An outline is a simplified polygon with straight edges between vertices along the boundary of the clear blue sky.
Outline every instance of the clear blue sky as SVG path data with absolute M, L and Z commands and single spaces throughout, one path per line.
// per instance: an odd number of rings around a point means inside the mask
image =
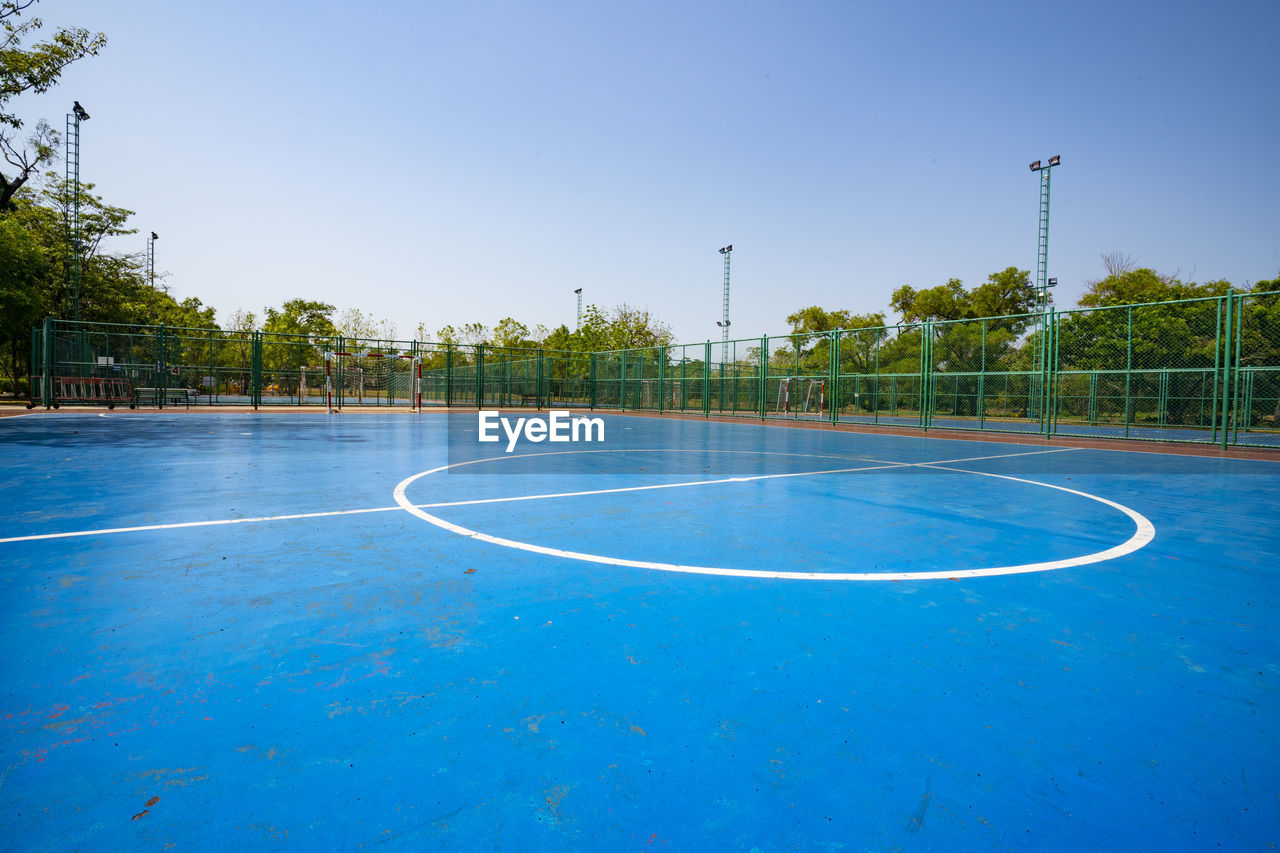
M 1280 135 L 1280 2 L 957 3 L 953 2 L 380 2 L 361 7 L 335 2 L 204 3 L 151 0 L 44 0 L 34 9 L 47 23 L 84 26 L 110 37 L 103 54 L 72 66 L 57 89 L 16 103 L 28 121 L 45 115 L 57 128 L 77 98 L 93 116 L 82 130 L 82 173 L 110 203 L 135 210 L 139 235 L 111 246 L 114 251 L 143 251 L 146 231 L 158 231 L 157 264 L 176 297 L 199 296 L 226 320 L 237 307 L 260 311 L 294 296 L 320 299 L 395 321 L 400 333 L 512 316 L 530 325 L 574 324 L 575 288 L 604 309 L 625 302 L 652 312 L 686 342 L 720 338 L 723 244 L 734 244 L 731 315 L 736 336 L 786 331 L 785 315 L 806 305 L 888 312 L 889 293 L 904 283 L 921 289 L 958 277 L 971 287 L 1007 265 L 1035 271 L 1039 182 L 1026 164 L 1061 153 L 1053 178 L 1049 274 L 1059 279 L 1058 304 L 1074 305 L 1086 281 L 1102 276 L 1101 253 L 1126 252 L 1143 265 L 1200 282 L 1224 277 L 1238 285 L 1280 273 L 1280 171 L 1272 162 Z

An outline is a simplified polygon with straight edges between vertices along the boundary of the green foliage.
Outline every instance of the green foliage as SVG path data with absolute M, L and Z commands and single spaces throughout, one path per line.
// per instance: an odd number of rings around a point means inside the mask
M 537 348 L 537 343 L 531 340 L 528 327 L 512 318 L 508 317 L 500 321 L 494 330 L 492 341 L 493 345 L 501 347 L 520 348 Z
M 15 221 L 0 218 L 0 340 L 7 345 L 0 361 L 11 381 L 11 386 L 16 388 L 20 377 L 26 373 L 20 366 L 25 360 L 31 328 L 41 320 L 43 315 L 40 294 L 40 285 L 46 276 L 50 265 L 43 248 L 35 238 Z
M 915 323 L 928 320 L 947 321 L 993 317 L 1012 318 L 1007 326 L 1015 332 L 1020 332 L 1029 325 L 1031 318 L 1018 318 L 1032 311 L 1036 304 L 1036 292 L 1028 271 L 1010 267 L 1002 271 L 990 274 L 987 282 L 968 292 L 960 280 L 953 278 L 943 285 L 919 291 L 909 286 L 900 287 L 891 295 L 891 307 L 902 315 L 904 322 Z
M 332 318 L 336 306 L 325 303 L 298 298 L 286 301 L 279 309 L 269 307 L 264 310 L 265 318 L 262 331 L 274 334 L 293 335 L 306 335 L 324 337 L 335 337 L 339 334 Z
M 1110 275 L 1092 284 L 1079 301 L 1082 307 L 1100 307 L 1192 299 L 1224 295 L 1231 286 L 1227 281 L 1215 281 L 1204 284 L 1184 283 L 1173 277 L 1163 276 L 1148 268 L 1141 268 Z
M 335 325 L 339 334 L 346 338 L 350 338 L 365 341 L 390 341 L 396 339 L 396 325 L 389 320 L 380 320 L 356 308 L 348 308 L 343 311 Z
M 56 134 L 43 119 L 23 146 L 16 135 L 23 123 L 11 110 L 10 101 L 24 92 L 44 93 L 54 86 L 67 66 L 84 57 L 97 54 L 107 43 L 103 33 L 92 34 L 83 28 L 61 28 L 48 40 L 23 48 L 23 42 L 44 24 L 39 18 L 19 19 L 36 0 L 0 0 L 0 152 L 11 168 L 0 174 L 0 210 L 8 208 L 18 190 L 53 156 L 59 141 Z
M 68 285 L 68 268 L 75 256 L 69 255 L 65 235 L 66 192 L 62 180 L 53 174 L 39 193 L 26 186 L 16 193 L 9 209 L 0 213 L 0 347 L 2 370 L 15 380 L 30 372 L 31 329 L 45 317 L 71 317 L 75 295 Z M 216 328 L 214 310 L 193 297 L 177 302 L 165 291 L 150 286 L 138 257 L 103 252 L 103 239 L 137 233 L 127 224 L 132 211 L 107 204 L 93 192 L 93 184 L 84 184 L 81 193 L 81 222 L 79 303 L 82 321 L 201 328 Z

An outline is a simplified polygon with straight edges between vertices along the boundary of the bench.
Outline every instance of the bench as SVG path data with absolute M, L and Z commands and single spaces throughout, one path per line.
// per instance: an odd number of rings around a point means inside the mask
M 192 401 L 199 397 L 199 393 L 196 389 L 184 388 L 134 388 L 134 406 L 148 405 L 155 406 L 182 404 L 189 409 Z

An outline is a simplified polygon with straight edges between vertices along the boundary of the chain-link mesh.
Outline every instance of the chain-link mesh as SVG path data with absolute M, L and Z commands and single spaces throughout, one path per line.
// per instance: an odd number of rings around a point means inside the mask
M 1220 413 L 1219 391 L 1225 344 L 1226 299 L 1215 298 L 1172 303 L 1108 307 L 1068 312 L 1058 315 L 1055 332 L 1056 405 L 1052 412 L 1054 433 L 1069 435 L 1167 439 L 1210 442 L 1216 440 Z
M 1232 416 L 1228 421 L 1231 441 L 1242 444 L 1280 446 L 1280 290 L 1268 292 L 1250 293 L 1238 299 L 1233 325 L 1235 349 L 1230 355 L 1235 369 L 1230 394 Z
M 818 420 L 900 426 L 1280 446 L 1280 292 L 1254 292 L 1176 302 L 1090 308 L 1055 313 L 871 327 L 731 341 L 590 353 L 517 348 L 53 321 L 33 330 L 32 404 L 313 406 L 329 404 L 356 406 L 574 407 Z
M 923 326 L 872 327 L 844 330 L 834 333 L 838 357 L 833 402 L 836 420 L 848 422 L 916 426 L 921 422 L 924 383 L 921 379 Z

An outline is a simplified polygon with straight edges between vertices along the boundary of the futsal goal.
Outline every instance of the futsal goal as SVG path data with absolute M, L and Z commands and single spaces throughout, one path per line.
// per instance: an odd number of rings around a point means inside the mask
M 814 413 L 821 417 L 825 412 L 826 381 L 818 378 L 784 377 L 779 380 L 775 414 L 793 414 L 797 416 Z
M 415 412 L 421 410 L 421 357 L 412 354 L 333 351 L 326 353 L 323 377 L 324 399 L 330 412 L 341 409 L 343 405 L 374 406 L 406 406 Z

